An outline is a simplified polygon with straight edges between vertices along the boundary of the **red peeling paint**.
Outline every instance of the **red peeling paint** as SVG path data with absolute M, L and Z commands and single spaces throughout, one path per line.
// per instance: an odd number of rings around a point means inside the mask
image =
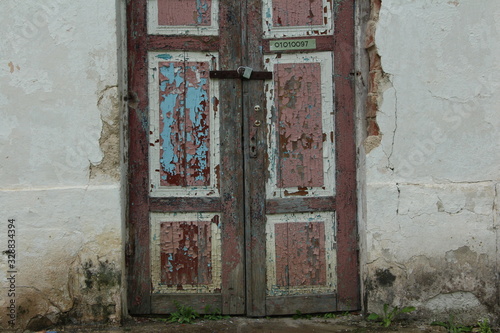
M 322 13 L 323 11 L 322 0 L 273 0 L 273 26 L 300 26 L 321 25 L 323 17 Z
M 292 222 L 290 223 L 280 223 L 275 225 L 276 249 L 276 277 L 278 286 L 309 286 L 326 285 L 326 279 L 325 238 L 324 222 Z
M 177 285 L 178 287 L 184 285 L 206 285 L 212 283 L 211 254 L 211 222 L 207 221 L 201 221 L 199 222 L 161 222 L 160 237 L 161 275 L 161 283 L 170 286 Z
M 300 64 L 281 64 L 275 65 L 275 82 L 277 94 L 277 99 L 279 138 L 279 172 L 278 187 L 319 187 L 324 184 L 323 165 L 323 142 L 322 119 L 321 86 L 321 65 L 317 63 L 304 63 Z
M 209 26 L 211 23 L 211 0 L 205 0 L 201 1 L 193 0 L 158 0 L 158 24 L 164 26 L 177 26 L 181 25 L 194 26 Z

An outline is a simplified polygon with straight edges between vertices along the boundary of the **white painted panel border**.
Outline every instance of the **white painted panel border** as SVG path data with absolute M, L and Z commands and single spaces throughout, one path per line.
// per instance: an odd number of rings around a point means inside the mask
M 148 22 L 148 33 L 155 35 L 210 35 L 214 36 L 219 34 L 219 0 L 212 0 L 211 15 L 211 20 L 212 24 L 209 26 L 162 26 L 158 24 L 158 0 L 148 0 L 147 16 Z
M 320 63 L 321 69 L 321 85 L 322 89 L 321 93 L 322 103 L 322 130 L 327 139 L 323 143 L 323 159 L 324 187 L 307 187 L 305 197 L 330 196 L 335 195 L 335 130 L 333 75 L 333 52 L 313 52 L 315 53 L 282 54 L 279 58 L 275 55 L 266 56 L 264 60 L 265 66 L 268 71 L 274 71 L 274 64 L 303 63 Z M 276 123 L 277 115 L 277 111 L 275 105 L 275 93 L 274 80 L 270 80 L 266 82 L 266 103 L 268 135 L 269 175 L 266 186 L 266 196 L 268 199 L 285 197 L 285 191 L 292 193 L 300 191 L 298 187 L 282 188 L 278 188 L 278 165 L 279 161 L 278 138 Z
M 301 26 L 296 26 L 274 27 L 273 24 L 273 0 L 263 0 L 262 23 L 263 24 L 264 38 L 300 37 L 305 36 L 333 35 L 332 3 L 333 0 L 323 0 L 323 22 L 327 21 L 321 25 Z
M 337 264 L 336 235 L 336 221 L 334 212 L 312 212 L 310 213 L 280 214 L 267 215 L 266 232 L 266 248 L 267 294 L 270 296 L 278 296 L 308 294 L 317 294 L 322 293 L 335 292 L 337 288 L 337 279 L 336 268 Z M 283 287 L 277 286 L 276 267 L 276 250 L 275 225 L 281 223 L 293 223 L 296 222 L 302 223 L 307 222 L 324 222 L 325 230 L 325 248 L 326 274 L 326 286 L 305 286 Z
M 150 213 L 150 233 L 151 273 L 153 293 L 174 293 L 178 294 L 182 293 L 186 294 L 199 293 L 215 293 L 220 291 L 222 284 L 222 251 L 221 247 L 222 241 L 221 230 L 223 222 L 219 213 Z M 212 284 L 206 285 L 183 285 L 183 290 L 178 290 L 176 286 L 169 287 L 165 285 L 161 284 L 161 275 L 160 230 L 161 222 L 189 222 L 193 221 L 206 222 L 211 222 L 215 216 L 219 216 L 219 224 L 211 223 L 211 256 L 212 278 Z
M 213 80 L 209 79 L 210 117 L 210 186 L 189 186 L 185 187 L 177 186 L 160 186 L 160 155 L 161 151 L 160 138 L 160 131 L 159 78 L 159 63 L 167 61 L 180 62 L 186 61 L 207 62 L 210 64 L 210 70 L 216 70 L 218 66 L 218 53 L 184 52 L 179 52 L 152 52 L 148 54 L 149 66 L 148 70 L 149 82 L 149 118 L 150 122 L 149 145 L 149 160 L 150 196 L 155 197 L 165 197 L 169 196 L 180 197 L 200 197 L 205 196 L 218 197 L 219 193 L 217 181 L 216 168 L 220 162 L 220 153 L 219 118 L 215 101 L 219 99 L 219 85 L 218 80 Z

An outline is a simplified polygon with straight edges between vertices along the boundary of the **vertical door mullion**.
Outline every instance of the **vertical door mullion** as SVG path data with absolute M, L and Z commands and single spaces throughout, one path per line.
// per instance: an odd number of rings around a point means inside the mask
M 222 290 L 223 303 L 222 312 L 226 314 L 245 314 L 245 279 L 244 214 L 244 186 L 242 134 L 241 126 L 243 117 L 242 110 L 242 88 L 240 80 L 234 80 L 220 79 L 218 83 L 220 87 L 220 99 L 219 103 L 220 121 L 220 140 L 221 162 L 220 170 L 222 214 L 223 221 Z M 220 0 L 219 5 L 220 29 L 219 70 L 234 70 L 241 63 L 242 49 L 242 44 L 240 32 L 242 27 L 240 17 L 243 4 L 238 0 Z
M 244 119 L 245 141 L 245 165 L 246 207 L 246 245 L 249 250 L 247 254 L 247 315 L 252 316 L 266 316 L 265 300 L 266 296 L 266 267 L 265 200 L 265 176 L 267 168 L 266 161 L 266 155 L 267 151 L 265 110 L 264 81 L 258 80 L 243 81 L 244 99 Z M 243 29 L 244 41 L 243 53 L 244 57 L 244 65 L 252 68 L 257 71 L 263 71 L 263 56 L 261 52 L 262 38 L 262 21 L 261 17 L 262 7 L 261 0 L 247 0 L 242 20 L 247 26 Z M 249 153 L 249 141 L 254 137 L 257 153 L 256 157 L 251 157 Z M 261 106 L 259 111 L 255 110 L 256 105 Z M 261 126 L 255 126 L 256 122 L 260 122 Z

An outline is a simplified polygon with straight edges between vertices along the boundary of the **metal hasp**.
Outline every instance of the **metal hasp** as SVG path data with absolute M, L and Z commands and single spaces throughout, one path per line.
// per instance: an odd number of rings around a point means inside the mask
M 225 71 L 221 70 L 211 71 L 209 73 L 209 77 L 213 79 L 235 79 L 258 80 L 269 80 L 273 78 L 273 73 L 269 71 L 254 71 L 247 67 L 239 67 L 245 69 L 250 69 L 250 70 L 229 70 Z M 248 78 L 247 76 L 250 71 L 250 75 Z M 247 73 L 247 75 L 244 74 Z

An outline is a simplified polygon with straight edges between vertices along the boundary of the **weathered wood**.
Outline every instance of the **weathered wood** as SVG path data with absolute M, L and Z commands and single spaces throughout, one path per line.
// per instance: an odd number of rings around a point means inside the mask
M 219 258 L 212 258 L 212 238 L 216 238 L 211 232 L 211 221 L 185 221 L 183 222 L 162 222 L 160 228 L 160 280 L 163 285 L 181 286 L 186 285 L 209 285 L 213 283 L 212 273 L 213 261 Z
M 270 199 L 266 201 L 266 214 L 273 214 L 286 213 L 291 211 L 298 212 L 311 212 L 332 211 L 336 210 L 335 198 L 331 196 L 329 197 L 305 198 Z
M 221 125 L 220 129 L 221 147 L 221 176 L 222 220 L 222 294 L 223 300 L 222 309 L 224 313 L 233 314 L 243 314 L 245 310 L 245 265 L 244 230 L 244 202 L 242 130 L 241 125 L 243 117 L 242 112 L 242 89 L 240 80 L 220 80 L 220 103 L 219 108 Z M 240 20 L 242 1 L 220 0 L 220 31 L 219 70 L 232 70 L 241 65 L 242 44 L 241 35 L 242 24 Z
M 265 110 L 258 112 L 253 108 L 257 105 L 264 105 L 265 101 L 264 88 L 264 83 L 259 81 L 244 82 L 244 136 L 246 140 L 245 145 L 245 177 L 246 199 L 245 203 L 247 259 L 247 316 L 266 316 L 265 298 L 266 294 L 266 241 L 265 224 L 266 220 L 265 211 L 265 176 L 267 169 L 267 156 L 266 130 L 265 126 L 257 127 L 253 125 L 259 120 L 262 124 L 266 123 Z M 262 41 L 262 5 L 261 0 L 249 0 L 241 18 L 247 25 L 242 32 L 245 40 L 243 52 L 243 63 L 257 71 L 263 71 L 263 59 L 260 49 Z M 250 153 L 252 140 L 255 145 L 255 152 Z
M 337 295 L 334 293 L 330 294 L 311 295 L 291 296 L 274 296 L 266 298 L 266 305 L 267 315 L 280 315 L 293 314 L 299 311 L 302 313 L 319 313 L 332 312 L 332 309 L 337 309 Z
M 171 312 L 172 308 L 162 303 L 167 302 L 188 300 L 186 305 L 212 303 L 226 314 L 243 314 L 245 310 L 243 215 L 243 165 L 241 138 L 241 87 L 231 82 L 210 83 L 219 84 L 220 90 L 219 100 L 212 100 L 207 94 L 182 97 L 176 103 L 179 108 L 185 107 L 194 110 L 189 104 L 191 99 L 204 108 L 211 102 L 217 103 L 215 110 L 220 116 L 220 152 L 221 166 L 217 173 L 220 193 L 219 197 L 181 197 L 171 196 L 159 197 L 158 193 L 149 198 L 148 158 L 150 121 L 148 113 L 148 73 L 147 54 L 152 51 L 213 51 L 219 54 L 218 66 L 222 69 L 234 69 L 241 65 L 240 32 L 239 19 L 241 3 L 231 0 L 220 0 L 220 32 L 224 42 L 220 42 L 219 36 L 178 36 L 148 35 L 146 21 L 146 0 L 127 2 L 128 36 L 130 147 L 129 229 L 130 233 L 127 249 L 127 264 L 129 280 L 128 298 L 130 313 L 137 314 Z M 151 236 L 149 216 L 151 212 L 162 213 L 199 213 L 216 212 L 220 213 L 222 235 L 221 258 L 222 274 L 221 291 L 220 295 L 200 294 L 173 294 L 167 295 L 151 294 Z M 166 174 L 161 185 L 165 187 L 206 186 L 208 182 L 207 174 L 195 174 L 199 164 L 208 165 L 211 157 L 207 154 L 202 155 L 213 140 L 207 139 L 205 147 L 199 149 L 185 144 L 180 136 L 191 128 L 197 131 L 216 124 L 196 123 L 192 115 L 190 119 L 178 119 L 173 138 L 163 135 L 162 140 L 170 140 L 163 150 L 177 147 L 175 158 L 170 161 L 162 157 L 164 163 L 175 164 L 186 156 L 196 154 L 202 162 L 192 161 L 177 167 L 177 174 Z M 163 261 L 156 264 L 163 273 L 162 278 L 167 287 L 171 281 L 202 284 L 211 278 L 209 272 L 203 272 L 201 280 L 188 272 L 167 272 L 167 268 L 171 266 L 170 255 L 178 257 L 179 264 L 184 260 L 191 269 L 204 270 L 205 265 L 184 256 L 183 251 L 199 251 L 200 245 L 209 244 L 208 239 L 198 239 L 208 233 L 191 234 L 188 230 L 188 234 L 183 242 L 190 242 L 188 247 L 184 246 L 175 250 L 183 240 L 173 240 L 174 251 L 168 245 L 168 240 L 162 239 L 164 249 L 156 260 Z M 194 64 L 182 61 L 177 64 L 184 76 L 176 78 L 158 74 L 160 80 L 151 84 L 160 84 L 160 104 L 166 96 L 170 98 L 178 86 L 171 83 L 185 82 L 186 75 L 192 75 L 189 84 L 198 90 L 198 84 L 192 80 L 199 75 L 189 74 L 193 67 L 206 66 L 206 63 Z M 164 110 L 160 118 L 179 117 L 173 110 Z M 172 176 L 192 174 L 191 179 L 182 179 L 177 182 Z M 201 260 L 207 260 L 211 248 L 206 246 Z M 195 139 L 198 146 L 204 141 L 196 137 L 197 132 L 186 137 Z M 171 222 L 178 227 L 190 221 Z M 160 235 L 168 234 L 168 230 L 159 227 Z M 169 66 L 172 62 L 165 58 L 164 66 Z M 168 217 L 161 226 L 169 225 Z M 194 236 L 198 238 L 195 244 L 191 244 Z M 169 20 L 178 20 L 171 16 Z
M 176 61 L 163 61 L 158 63 L 158 71 L 159 101 L 153 101 L 159 103 L 159 120 L 158 129 L 161 133 L 159 137 L 161 168 L 159 166 L 160 186 L 179 186 L 183 187 L 192 186 L 210 186 L 211 181 L 210 177 L 212 173 L 211 167 L 211 128 L 215 125 L 210 123 L 211 103 L 209 74 L 210 68 L 209 61 L 189 61 L 184 59 Z
M 207 303 L 227 314 L 245 314 L 254 316 L 293 314 L 298 310 L 304 313 L 359 309 L 359 279 L 357 255 L 356 202 L 356 156 L 355 145 L 353 75 L 354 24 L 353 17 L 354 0 L 346 0 L 335 6 L 334 36 L 305 36 L 292 39 L 316 39 L 316 50 L 284 51 L 275 53 L 334 52 L 335 105 L 331 107 L 335 115 L 336 171 L 336 196 L 303 197 L 304 179 L 317 187 L 323 183 L 322 174 L 304 174 L 305 178 L 294 178 L 297 171 L 310 168 L 317 158 L 308 157 L 304 163 L 284 166 L 288 174 L 281 178 L 281 186 L 297 186 L 298 190 L 280 199 L 266 200 L 265 184 L 269 166 L 267 126 L 254 126 L 259 123 L 266 124 L 266 110 L 257 111 L 256 105 L 265 105 L 264 82 L 249 80 L 213 80 L 220 86 L 216 112 L 220 115 L 220 160 L 218 197 L 149 196 L 148 153 L 149 140 L 147 54 L 151 51 L 173 51 L 218 52 L 218 71 L 233 71 L 242 65 L 249 66 L 257 73 L 264 70 L 263 53 L 269 53 L 269 41 L 262 38 L 262 0 L 219 0 L 220 36 L 176 36 L 148 35 L 146 28 L 146 0 L 127 1 L 129 93 L 129 237 L 127 244 L 128 295 L 129 309 L 132 314 L 165 313 L 175 311 L 174 300 L 202 311 Z M 267 253 L 266 214 L 294 214 L 312 212 L 329 212 L 332 222 L 335 210 L 337 227 L 337 294 L 325 289 L 322 294 L 306 295 L 293 294 L 267 297 Z M 222 274 L 220 294 L 200 293 L 191 290 L 178 293 L 152 293 L 151 262 L 151 234 L 149 218 L 152 212 L 173 216 L 178 214 L 215 212 L 220 217 Z M 163 257 L 159 254 L 163 283 L 205 283 L 212 278 L 205 262 L 210 256 L 209 232 L 183 231 L 185 238 L 172 240 L 170 245 L 166 235 L 196 220 L 176 220 L 171 223 L 166 218 L 163 228 Z M 292 285 L 302 286 L 298 270 L 313 270 L 306 283 L 319 286 L 325 283 L 321 266 L 323 249 L 328 241 L 322 231 L 314 229 L 302 240 L 300 228 L 313 226 L 301 220 L 286 229 L 294 235 L 283 237 L 276 244 L 286 250 L 271 248 L 283 257 L 292 247 L 291 242 L 301 242 L 301 251 L 313 251 L 307 257 L 311 264 L 293 268 L 279 283 L 292 279 Z M 304 23 L 304 16 L 287 16 L 289 11 L 299 14 L 296 9 L 306 3 L 296 0 L 276 0 L 283 8 L 276 7 L 274 17 L 279 25 L 290 26 Z M 171 255 L 177 253 L 193 271 L 202 269 L 200 280 L 189 272 L 166 272 Z M 163 187 L 206 186 L 209 180 L 197 177 L 177 183 L 162 183 Z M 183 251 L 200 251 L 198 244 L 182 245 L 196 237 L 205 237 L 201 245 L 202 263 L 185 256 Z M 304 64 L 290 68 L 277 64 L 278 71 L 293 72 L 298 68 L 307 75 L 319 75 L 318 68 Z M 282 147 L 282 159 L 299 144 L 306 147 L 309 139 L 300 137 L 289 147 Z M 309 128 L 319 126 L 320 120 L 302 115 L 299 120 Z M 166 79 L 165 95 L 175 88 L 170 79 Z M 317 91 L 317 85 L 310 92 L 299 96 L 303 102 Z M 292 262 L 302 260 L 303 255 L 298 253 L 289 256 Z M 278 223 L 271 226 L 282 235 L 285 227 Z M 304 135 L 315 135 L 314 142 L 319 144 L 318 131 L 310 131 Z M 180 145 L 178 157 L 186 155 L 181 149 L 194 150 Z M 301 127 L 291 123 L 289 127 L 298 133 Z M 314 156 L 321 156 L 321 148 L 315 148 Z M 317 11 L 319 1 L 313 0 L 313 9 Z M 279 273 L 288 269 L 280 262 Z M 288 140 L 289 131 L 285 131 L 283 140 Z M 167 17 L 173 22 L 181 18 Z M 291 93 L 295 87 L 285 87 Z M 194 2 L 181 4 L 190 7 Z M 295 79 L 290 74 L 286 81 Z M 166 111 L 163 117 L 171 117 Z M 305 155 L 300 146 L 299 153 Z M 200 226 L 209 225 L 201 221 Z
M 210 306 L 211 311 L 222 310 L 222 298 L 221 294 L 189 294 L 191 295 L 183 294 L 153 294 L 151 297 L 151 314 L 166 314 L 178 311 L 174 301 L 179 302 L 180 305 L 193 307 L 191 308 L 203 315 L 207 306 Z
M 212 0 L 204 0 L 203 3 L 195 0 L 158 0 L 158 21 L 159 25 L 168 26 L 176 25 L 187 26 L 209 26 L 211 23 L 211 12 Z
M 325 243 L 325 222 L 292 222 L 288 223 L 280 223 L 275 225 L 276 245 L 276 284 L 283 287 L 312 286 L 322 286 L 326 285 L 327 276 L 326 272 Z
M 338 264 L 337 269 L 338 273 L 338 300 L 339 308 L 353 310 L 360 309 L 358 248 L 357 229 L 356 168 L 355 121 L 354 66 L 354 0 L 349 0 L 338 3 L 334 26 L 335 80 L 335 89 L 337 164 L 336 182 L 337 186 L 337 222 Z
M 279 138 L 278 147 L 278 187 L 282 188 L 293 187 L 320 187 L 324 185 L 323 143 L 322 115 L 323 110 L 321 94 L 328 88 L 321 86 L 321 74 L 321 63 L 287 63 L 274 65 L 275 70 L 274 85 L 276 107 L 279 111 L 277 117 L 277 123 Z
M 198 211 L 205 212 L 217 212 L 221 211 L 222 206 L 220 198 L 208 198 L 202 197 L 198 198 L 178 197 L 155 197 L 150 199 L 150 210 L 153 212 L 194 212 Z
M 323 1 L 321 0 L 311 0 L 307 1 L 301 0 L 273 0 L 273 26 L 283 26 L 288 27 L 301 26 L 322 25 Z
M 204 52 L 209 51 L 218 51 L 220 42 L 218 36 L 167 36 L 149 35 L 147 39 L 147 49 L 154 51 L 168 50 L 189 51 L 200 51 Z
M 148 199 L 148 148 L 147 131 L 149 127 L 148 120 L 148 91 L 147 68 L 147 50 L 145 46 L 147 37 L 146 24 L 146 1 L 127 1 L 127 25 L 128 69 L 129 76 L 128 81 L 128 89 L 130 98 L 128 102 L 129 138 L 129 209 L 128 224 L 129 236 L 127 242 L 126 262 L 128 279 L 128 291 L 127 295 L 129 312 L 133 314 L 147 314 L 151 313 L 150 302 L 151 285 L 150 280 L 149 214 Z

